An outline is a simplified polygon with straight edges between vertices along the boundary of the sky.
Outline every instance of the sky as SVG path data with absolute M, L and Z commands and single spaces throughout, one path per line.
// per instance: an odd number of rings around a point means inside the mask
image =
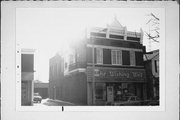
M 164 11 L 160 8 L 18 8 L 16 11 L 16 39 L 18 39 L 22 48 L 30 48 L 35 49 L 35 63 L 34 67 L 35 71 L 35 80 L 39 80 L 43 82 L 49 82 L 49 59 L 55 55 L 59 51 L 64 50 L 66 54 L 68 52 L 68 44 L 72 42 L 80 40 L 82 37 L 84 32 L 86 28 L 95 27 L 101 27 L 105 28 L 107 24 L 111 24 L 116 16 L 122 26 L 126 26 L 128 31 L 140 31 L 140 27 L 145 31 L 149 31 L 149 27 L 146 23 L 150 18 L 149 14 L 152 13 L 156 15 L 160 20 L 164 18 L 163 13 Z M 149 48 L 149 41 L 145 35 L 144 36 L 143 44 L 146 46 L 148 52 Z M 158 43 L 151 42 L 151 50 L 158 49 L 160 44 Z

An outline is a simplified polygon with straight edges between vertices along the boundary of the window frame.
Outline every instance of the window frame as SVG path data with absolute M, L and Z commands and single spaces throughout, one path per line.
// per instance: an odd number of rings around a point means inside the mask
M 96 64 L 103 64 L 103 48 L 96 48 L 96 55 L 95 53 L 96 57 L 95 55 L 96 59 Z M 99 50 L 99 55 L 98 53 Z
M 111 50 L 111 64 L 114 65 L 122 65 L 122 50 L 112 49 Z M 115 54 L 115 59 L 112 58 L 114 58 L 113 51 Z M 119 58 L 119 60 L 117 59 Z M 115 64 L 114 62 L 115 60 Z M 119 54 L 119 57 L 118 56 Z

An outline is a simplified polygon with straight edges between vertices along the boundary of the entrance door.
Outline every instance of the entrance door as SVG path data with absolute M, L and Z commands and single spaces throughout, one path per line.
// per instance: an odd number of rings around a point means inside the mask
M 114 91 L 113 86 L 107 86 L 107 102 L 114 102 L 114 93 L 113 95 Z

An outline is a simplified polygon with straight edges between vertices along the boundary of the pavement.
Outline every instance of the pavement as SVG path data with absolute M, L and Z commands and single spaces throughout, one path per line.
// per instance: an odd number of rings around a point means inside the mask
M 42 99 L 41 103 L 34 103 L 33 106 L 41 106 L 39 107 L 44 106 L 75 106 L 75 104 L 68 102 L 60 100 L 53 100 L 48 98 L 46 99 Z

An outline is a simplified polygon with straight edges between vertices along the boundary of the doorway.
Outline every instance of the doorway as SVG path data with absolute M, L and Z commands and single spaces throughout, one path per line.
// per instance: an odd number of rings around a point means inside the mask
M 114 90 L 113 86 L 107 86 L 107 102 L 114 102 Z

